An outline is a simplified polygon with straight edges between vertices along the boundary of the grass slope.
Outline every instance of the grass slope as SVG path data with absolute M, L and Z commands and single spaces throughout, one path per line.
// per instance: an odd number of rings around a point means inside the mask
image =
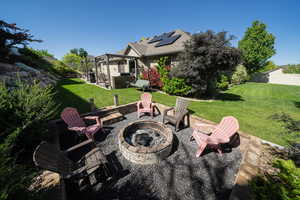
M 219 122 L 223 116 L 230 115 L 234 116 L 239 120 L 240 124 L 241 130 L 248 133 L 281 145 L 286 145 L 285 139 L 290 137 L 282 134 L 284 130 L 279 123 L 269 118 L 273 114 L 283 112 L 290 114 L 294 119 L 300 119 L 300 86 L 294 86 L 278 85 L 259 83 L 249 83 L 234 87 L 219 96 L 217 100 L 211 101 L 191 102 L 189 109 L 197 115 L 204 118 L 217 122 Z M 120 104 L 124 104 L 139 100 L 140 92 L 133 88 L 112 90 L 105 90 L 95 86 L 87 84 L 78 79 L 66 79 L 59 82 L 57 89 L 57 99 L 61 104 L 61 108 L 68 106 L 72 106 L 78 108 L 80 112 L 85 112 L 89 111 L 88 98 L 94 98 L 97 107 L 101 107 L 108 106 L 113 104 L 113 94 L 119 94 Z M 154 101 L 171 106 L 175 104 L 176 97 L 154 92 L 153 95 Z

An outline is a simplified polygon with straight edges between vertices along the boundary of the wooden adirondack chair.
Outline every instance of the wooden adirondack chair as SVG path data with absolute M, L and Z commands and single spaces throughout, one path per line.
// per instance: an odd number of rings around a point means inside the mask
M 84 117 L 84 119 L 89 120 L 95 120 L 96 122 L 96 124 L 89 126 L 86 125 L 84 121 L 80 116 L 77 110 L 77 109 L 69 107 L 66 107 L 61 114 L 61 117 L 68 126 L 68 128 L 69 130 L 78 132 L 80 134 L 85 134 L 88 139 L 93 139 L 94 141 L 94 134 L 104 127 L 103 126 L 102 122 L 98 116 L 88 116 Z
M 142 100 L 138 101 L 137 106 L 138 118 L 140 118 L 141 113 L 150 113 L 152 118 L 153 118 L 153 110 L 152 95 L 149 93 L 144 93 L 141 95 L 141 99 Z
M 196 141 L 199 147 L 196 153 L 196 157 L 199 157 L 202 153 L 206 147 L 208 145 L 216 149 L 220 153 L 218 154 L 222 154 L 222 150 L 221 149 L 220 144 L 222 144 L 230 142 L 230 138 L 239 130 L 239 124 L 237 119 L 231 116 L 227 116 L 222 119 L 220 123 L 216 126 L 208 124 L 196 124 L 196 126 L 192 135 L 192 136 Z M 207 135 L 202 133 L 200 128 L 204 126 L 210 126 L 214 127 L 214 129 L 211 134 L 212 135 Z
M 96 171 L 99 170 L 107 177 L 111 177 L 111 175 L 108 166 L 108 162 L 105 156 L 92 140 L 87 140 L 64 151 L 59 150 L 57 146 L 53 144 L 48 143 L 44 141 L 35 149 L 33 156 L 33 160 L 35 165 L 47 170 L 54 172 L 59 173 L 62 179 L 67 179 L 77 184 L 80 190 L 82 190 L 88 187 L 97 183 Z
M 189 113 L 187 109 L 188 103 L 188 101 L 182 98 L 177 98 L 175 107 L 170 108 L 165 110 L 163 114 L 163 123 L 167 123 L 167 122 L 171 123 L 175 125 L 175 129 L 176 133 L 179 129 L 179 126 L 181 122 L 184 122 L 184 118 L 187 117 L 187 123 L 188 127 L 190 124 L 189 117 Z M 173 110 L 173 115 L 168 114 L 169 110 L 170 111 Z

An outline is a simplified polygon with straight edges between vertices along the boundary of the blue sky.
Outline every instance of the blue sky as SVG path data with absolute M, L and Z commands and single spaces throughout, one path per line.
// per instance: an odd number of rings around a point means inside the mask
M 241 39 L 247 27 L 249 27 L 254 20 L 260 20 L 267 24 L 268 30 L 276 36 L 276 46 L 277 54 L 271 58 L 277 64 L 300 63 L 300 0 L 253 0 L 249 1 L 237 0 L 218 0 L 212 1 L 196 0 L 192 1 L 186 0 L 143 1 L 129 0 L 88 0 L 84 1 L 70 0 L 53 0 L 49 1 L 43 0 L 3 0 L 0 7 L 1 11 L 0 18 L 10 23 L 16 22 L 18 26 L 29 29 L 35 37 L 44 41 L 43 43 L 30 45 L 39 49 L 46 49 L 58 58 L 60 58 L 72 48 L 78 48 L 83 47 L 92 55 L 98 55 L 108 52 L 115 52 L 125 47 L 128 42 L 139 40 L 143 37 L 148 37 L 175 29 L 179 28 L 192 33 L 209 29 L 216 31 L 227 31 L 238 38 L 232 43 L 236 46 L 239 39 Z

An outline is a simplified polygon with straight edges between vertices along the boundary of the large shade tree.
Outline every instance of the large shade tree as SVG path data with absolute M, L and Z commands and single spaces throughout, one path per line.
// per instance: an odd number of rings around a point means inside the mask
M 72 53 L 68 53 L 64 55 L 62 59 L 63 62 L 67 65 L 73 68 L 73 69 L 80 70 L 81 65 L 82 57 L 81 57 L 78 55 Z
M 218 76 L 220 72 L 225 71 L 232 70 L 240 61 L 241 56 L 240 51 L 236 48 L 232 47 L 230 41 L 234 39 L 234 35 L 227 36 L 227 32 L 223 31 L 223 32 L 216 33 L 210 30 L 199 33 L 192 35 L 191 40 L 187 41 L 184 45 L 184 51 L 180 55 L 180 61 L 178 65 L 171 70 L 171 76 L 180 78 L 184 78 L 185 82 L 192 87 L 192 93 L 197 96 L 204 95 L 212 95 L 215 91 L 216 81 Z
M 257 71 L 263 68 L 266 64 L 268 59 L 272 57 L 276 52 L 274 47 L 275 41 L 275 36 L 268 32 L 266 29 L 267 28 L 265 24 L 259 21 L 254 21 L 251 27 L 248 28 L 242 40 L 240 40 L 238 46 L 240 50 L 241 48 L 243 60 L 245 66 L 250 73 Z
M 14 62 L 11 60 L 10 53 L 10 49 L 13 47 L 20 46 L 20 45 L 24 47 L 25 46 L 30 42 L 43 42 L 40 40 L 34 39 L 34 36 L 29 33 L 29 30 L 17 27 L 15 23 L 8 23 L 2 20 L 0 20 L 0 61 L 5 62 Z

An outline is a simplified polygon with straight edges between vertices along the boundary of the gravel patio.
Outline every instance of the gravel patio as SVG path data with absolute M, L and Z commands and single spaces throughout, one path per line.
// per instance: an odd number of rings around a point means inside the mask
M 199 158 L 195 157 L 196 148 L 197 146 L 195 142 L 190 142 L 190 137 L 192 133 L 192 128 L 186 128 L 176 133 L 173 126 L 169 125 L 175 134 L 172 154 L 166 159 L 155 165 L 137 165 L 125 159 L 119 150 L 118 145 L 117 136 L 121 128 L 138 119 L 136 112 L 125 115 L 125 120 L 110 125 L 110 130 L 106 133 L 98 133 L 96 138 L 98 145 L 106 155 L 110 154 L 115 156 L 122 168 L 128 172 L 104 190 L 100 185 L 95 185 L 94 190 L 84 194 L 85 199 L 87 196 L 91 199 L 112 199 L 116 200 L 145 199 L 159 200 L 174 199 L 190 200 L 194 199 L 201 200 L 222 200 L 228 199 L 234 184 L 235 177 L 238 171 L 242 157 L 239 148 L 234 148 L 220 155 L 212 151 L 208 150 Z M 144 116 L 140 118 L 148 121 L 152 117 Z M 154 120 L 161 121 L 161 115 L 154 117 Z

